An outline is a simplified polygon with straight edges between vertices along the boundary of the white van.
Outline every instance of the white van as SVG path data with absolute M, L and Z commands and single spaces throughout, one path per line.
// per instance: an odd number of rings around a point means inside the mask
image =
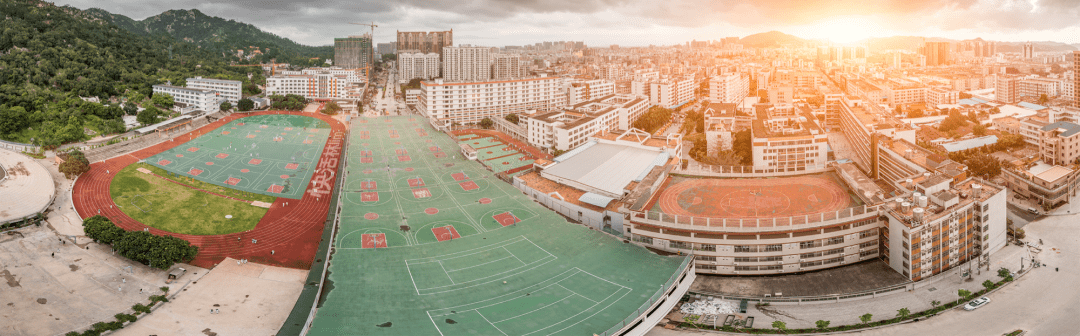
M 1039 210 L 1038 210 L 1034 208 L 1028 208 L 1027 210 L 1028 212 L 1033 214 L 1038 215 L 1040 214 Z

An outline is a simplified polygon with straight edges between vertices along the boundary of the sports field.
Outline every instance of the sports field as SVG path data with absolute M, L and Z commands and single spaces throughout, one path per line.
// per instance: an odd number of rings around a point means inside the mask
M 310 179 L 330 132 L 329 124 L 316 118 L 293 115 L 259 115 L 234 120 L 206 134 L 190 140 L 186 143 L 146 159 L 146 162 L 180 176 L 190 176 L 202 181 L 229 188 L 283 198 L 299 199 Z
M 791 177 L 756 179 L 730 179 L 673 177 L 668 186 L 661 191 L 657 202 L 652 210 L 674 215 L 722 218 L 761 218 L 799 216 L 843 209 L 863 204 L 832 172 Z
M 457 139 L 462 143 L 468 144 L 477 150 L 477 159 L 497 173 L 504 172 L 515 172 L 520 170 L 524 167 L 531 166 L 536 158 L 526 151 L 517 149 L 511 145 L 503 143 L 498 139 L 494 137 L 488 137 L 474 134 L 458 135 Z
M 151 166 L 140 164 L 133 164 L 124 168 L 114 177 L 109 189 L 110 195 L 119 209 L 132 218 L 149 226 L 173 233 L 200 235 L 216 235 L 252 230 L 268 209 L 253 206 L 248 202 L 196 190 L 167 179 L 159 175 L 149 174 L 137 171 L 138 168 L 147 168 Z
M 556 213 L 543 208 L 475 162 L 462 160 L 455 140 L 431 128 L 423 118 L 398 117 L 356 120 L 352 126 L 339 226 L 327 286 L 331 286 L 314 320 L 310 335 L 602 335 L 633 314 L 670 280 L 688 258 L 659 256 L 639 247 L 567 221 Z

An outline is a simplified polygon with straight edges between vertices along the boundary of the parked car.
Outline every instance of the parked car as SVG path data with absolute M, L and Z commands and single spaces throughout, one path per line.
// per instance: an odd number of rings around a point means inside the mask
M 990 302 L 990 299 L 986 297 L 980 297 L 982 298 L 975 299 L 966 304 L 964 307 L 965 310 L 970 311 L 977 309 L 983 306 L 984 306 Z

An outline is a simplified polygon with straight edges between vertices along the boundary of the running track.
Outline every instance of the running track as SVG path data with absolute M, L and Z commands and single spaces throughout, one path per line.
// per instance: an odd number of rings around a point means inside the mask
M 171 233 L 149 227 L 150 232 L 156 235 L 170 235 L 184 239 L 199 247 L 199 254 L 191 264 L 206 268 L 212 267 L 227 257 L 271 265 L 303 269 L 310 269 L 322 234 L 331 197 L 329 192 L 316 196 L 310 191 L 319 182 L 314 177 L 300 200 L 278 198 L 253 230 L 225 235 L 202 236 Z M 73 188 L 73 203 L 80 216 L 84 219 L 100 213 L 125 230 L 142 230 L 148 227 L 124 214 L 116 208 L 109 194 L 109 185 L 115 174 L 128 165 L 183 144 L 188 140 L 210 132 L 233 120 L 249 116 L 273 114 L 284 114 L 308 116 L 320 119 L 331 125 L 331 134 L 320 160 L 320 168 L 331 168 L 335 173 L 340 160 L 345 128 L 342 123 L 320 113 L 306 113 L 290 111 L 268 111 L 251 113 L 233 114 L 177 138 L 139 151 L 97 163 L 92 163 L 90 171 L 80 176 Z M 334 178 L 321 186 L 333 188 Z M 289 202 L 289 206 L 283 206 L 283 202 Z M 254 245 L 252 239 L 258 240 Z

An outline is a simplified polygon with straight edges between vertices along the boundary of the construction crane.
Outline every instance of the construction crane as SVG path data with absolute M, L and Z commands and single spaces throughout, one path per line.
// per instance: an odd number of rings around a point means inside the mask
M 371 22 L 370 24 L 364 23 L 351 23 L 349 24 L 369 26 L 371 28 L 371 32 L 369 40 L 370 45 L 369 46 L 369 57 L 368 68 L 370 69 L 374 64 L 374 48 L 375 46 L 373 41 L 374 35 L 374 28 L 378 26 Z M 369 81 L 372 73 L 372 71 L 365 71 Z

